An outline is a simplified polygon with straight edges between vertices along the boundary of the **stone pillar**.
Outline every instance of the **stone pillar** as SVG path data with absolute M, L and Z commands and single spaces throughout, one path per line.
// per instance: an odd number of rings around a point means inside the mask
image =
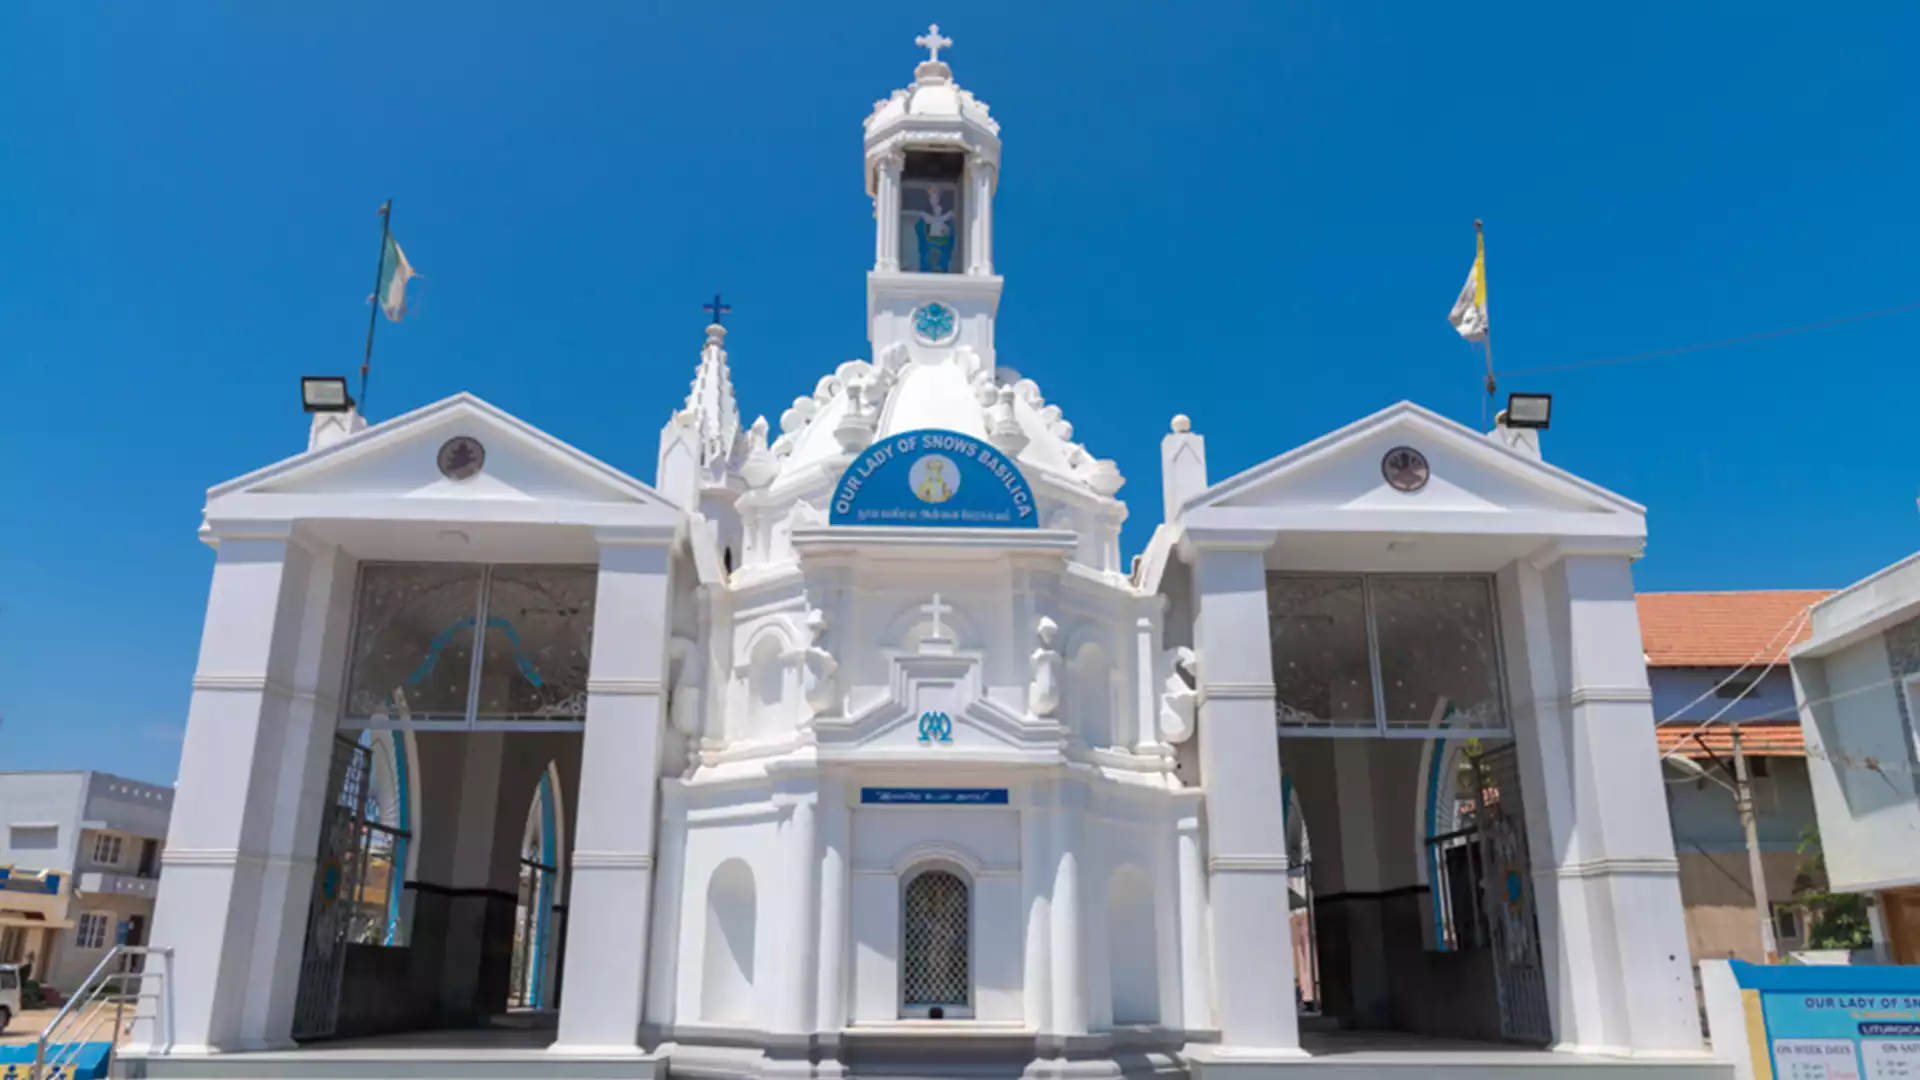
M 988 276 L 993 273 L 991 239 L 992 234 L 991 213 L 994 165 L 982 155 L 969 155 L 966 163 L 967 197 L 967 274 L 977 276 Z
M 1188 1032 L 1212 1030 L 1214 1024 L 1212 1004 L 1209 923 L 1204 845 L 1199 804 L 1182 807 L 1176 822 L 1176 867 L 1179 902 L 1178 915 L 1182 1013 L 1180 1022 Z
M 1084 791 L 1075 785 L 1061 784 L 1058 789 L 1060 797 L 1052 816 L 1053 855 L 1055 859 L 1051 901 L 1051 924 L 1050 933 L 1053 1034 L 1064 1036 L 1087 1035 L 1089 1011 L 1085 992 L 1084 929 L 1087 921 L 1081 905 L 1085 902 L 1082 866 L 1089 854 L 1084 843 L 1083 813 Z
M 565 986 L 554 1053 L 634 1052 L 637 1048 L 648 963 L 649 912 L 664 696 L 662 683 L 671 582 L 671 533 L 625 529 L 599 535 L 601 548 L 570 897 Z
M 1023 955 L 1023 999 L 1025 1024 L 1037 1032 L 1052 1030 L 1051 896 L 1055 861 L 1052 851 L 1050 785 L 1033 781 L 1027 788 L 1028 804 L 1021 809 L 1021 857 L 1023 910 L 1026 918 Z
M 817 1030 L 835 1035 L 848 1024 L 848 987 L 846 979 L 850 920 L 851 814 L 844 780 L 831 774 L 822 781 L 819 812 L 821 835 L 818 983 L 816 994 Z
M 1522 793 L 1555 1040 L 1562 1049 L 1606 1053 L 1698 1050 L 1701 1040 L 1674 853 L 1628 554 L 1565 554 L 1543 565 L 1516 564 L 1499 579 L 1509 648 Z
M 1201 687 L 1200 762 L 1207 803 L 1209 897 L 1212 918 L 1215 1019 L 1220 1035 L 1220 1052 L 1298 1054 L 1298 1023 L 1294 1006 L 1295 979 L 1291 936 L 1286 930 L 1290 899 L 1266 591 L 1265 536 L 1200 544 L 1193 548 L 1195 631 Z
M 353 575 L 351 563 L 333 549 L 308 550 L 282 524 L 239 531 L 216 529 L 216 558 L 163 865 L 166 883 L 156 907 L 152 943 L 171 948 L 167 1031 L 135 1030 L 136 1047 L 187 1054 L 290 1047 L 290 1031 L 338 703 L 322 688 L 338 686 Z
M 883 155 L 878 164 L 878 189 L 875 196 L 876 216 L 876 271 L 897 271 L 901 269 L 899 262 L 899 227 L 902 171 L 905 157 L 898 149 Z
M 445 962 L 439 983 L 441 1020 L 452 1025 L 477 1024 L 505 1004 L 504 985 L 508 973 L 486 971 L 487 943 L 510 935 L 516 899 L 511 892 L 496 888 L 495 856 L 499 819 L 504 811 L 524 823 L 524 813 L 501 807 L 501 775 L 507 735 L 501 732 L 469 732 L 460 736 L 457 809 L 450 838 L 452 843 L 445 914 Z M 519 835 L 516 830 L 509 848 L 517 854 Z
M 813 1032 L 816 1020 L 815 993 L 820 974 L 816 960 L 819 941 L 818 907 L 820 884 L 816 795 L 815 791 L 776 794 L 776 802 L 785 805 L 787 812 L 780 839 L 786 853 L 780 936 L 779 969 L 784 976 L 779 995 L 781 1004 L 778 1016 L 771 1018 L 778 1031 L 789 1033 Z
M 1158 730 L 1161 683 L 1156 677 L 1159 653 L 1153 618 L 1142 616 L 1135 621 L 1134 679 L 1136 692 L 1132 709 L 1136 718 L 1131 735 L 1131 743 L 1135 751 L 1143 754 L 1160 755 L 1165 750 Z

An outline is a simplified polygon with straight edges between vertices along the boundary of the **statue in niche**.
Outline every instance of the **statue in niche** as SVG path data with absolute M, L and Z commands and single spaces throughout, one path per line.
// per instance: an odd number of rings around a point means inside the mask
M 809 643 L 803 652 L 805 687 L 805 698 L 814 716 L 830 716 L 838 712 L 839 698 L 838 662 L 825 647 L 827 622 L 824 612 L 818 609 L 811 609 L 806 616 L 806 625 L 809 632 Z
M 1063 659 L 1056 647 L 1059 631 L 1058 625 L 1050 618 L 1044 616 L 1038 621 L 1036 633 L 1038 646 L 1031 656 L 1031 678 L 1028 697 L 1029 712 L 1036 717 L 1053 717 L 1060 706 Z
M 1184 743 L 1194 732 L 1198 696 L 1197 685 L 1196 655 L 1193 649 L 1182 646 L 1172 651 L 1170 672 L 1164 684 L 1159 718 L 1162 735 L 1172 744 Z M 1182 674 L 1183 670 L 1192 677 L 1192 681 Z
M 699 766 L 699 751 L 704 725 L 701 709 L 701 653 L 693 639 L 675 634 L 669 641 L 668 655 L 670 670 L 667 704 L 669 720 L 674 730 L 686 739 L 687 761 L 685 774 L 690 775 Z
M 903 215 L 910 225 L 913 247 L 910 258 L 905 261 L 907 270 L 924 273 L 950 273 L 956 244 L 954 211 L 948 204 L 958 205 L 958 185 L 944 182 L 911 183 L 903 189 Z

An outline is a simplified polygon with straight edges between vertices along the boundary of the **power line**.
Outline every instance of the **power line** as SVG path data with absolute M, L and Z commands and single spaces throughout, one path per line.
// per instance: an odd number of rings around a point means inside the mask
M 1912 311 L 1920 309 L 1920 300 L 1898 306 L 1837 317 L 1813 323 L 1703 343 L 1616 357 L 1526 369 L 1497 372 L 1496 378 L 1518 377 L 1563 372 L 1649 360 L 1779 338 Z

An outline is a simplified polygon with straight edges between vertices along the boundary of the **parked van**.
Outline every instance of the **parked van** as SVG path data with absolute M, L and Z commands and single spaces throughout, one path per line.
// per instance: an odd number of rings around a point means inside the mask
M 19 967 L 11 964 L 0 964 L 0 1033 L 4 1033 L 13 1019 L 22 1012 L 23 979 Z

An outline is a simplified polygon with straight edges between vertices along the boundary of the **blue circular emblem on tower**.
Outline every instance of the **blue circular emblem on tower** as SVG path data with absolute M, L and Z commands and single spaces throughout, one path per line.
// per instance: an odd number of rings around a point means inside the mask
M 923 341 L 930 344 L 943 344 L 953 337 L 957 328 L 957 316 L 952 308 L 940 302 L 933 302 L 914 310 L 912 314 L 915 333 Z

